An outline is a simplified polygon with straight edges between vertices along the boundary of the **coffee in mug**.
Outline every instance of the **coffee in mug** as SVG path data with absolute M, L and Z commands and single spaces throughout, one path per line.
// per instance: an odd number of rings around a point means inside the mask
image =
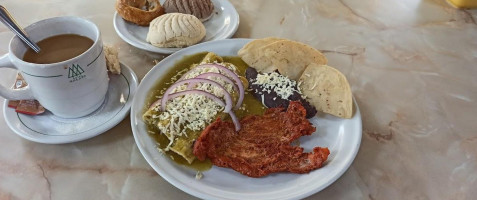
M 84 36 L 73 34 L 63 34 L 50 37 L 42 40 L 37 43 L 41 50 L 38 54 L 33 49 L 29 48 L 23 56 L 23 61 L 27 62 L 39 64 L 45 64 L 61 62 L 75 57 L 81 54 L 87 50 L 93 45 L 94 41 Z

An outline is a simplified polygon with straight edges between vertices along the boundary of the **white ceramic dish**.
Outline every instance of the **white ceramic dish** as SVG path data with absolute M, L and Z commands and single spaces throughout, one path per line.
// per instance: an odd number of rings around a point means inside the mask
M 176 164 L 167 157 L 163 156 L 156 148 L 155 142 L 147 133 L 146 125 L 142 121 L 142 116 L 145 100 L 150 90 L 176 62 L 185 56 L 205 51 L 211 51 L 223 56 L 235 56 L 240 48 L 251 40 L 247 39 L 230 39 L 219 41 L 215 41 L 199 44 L 177 52 L 158 63 L 144 78 L 138 88 L 131 110 L 131 123 L 136 143 L 148 163 L 154 168 L 156 172 L 173 185 L 187 193 L 205 199 L 298 199 L 306 197 L 323 189 L 340 177 L 349 168 L 357 153 L 361 142 L 362 126 L 360 112 L 355 101 L 355 113 L 352 119 L 343 119 L 325 114 L 312 118 L 311 122 L 317 127 L 317 131 L 311 136 L 300 137 L 301 146 L 310 151 L 314 146 L 328 147 L 331 153 L 325 165 L 321 168 L 306 174 L 277 173 L 261 178 L 250 178 L 232 170 L 214 166 L 211 170 L 203 172 L 204 177 L 200 180 L 195 179 L 196 171 Z
M 211 0 L 214 3 L 215 9 L 210 19 L 203 23 L 206 28 L 206 35 L 202 42 L 226 39 L 232 37 L 237 30 L 239 25 L 239 16 L 233 5 L 227 0 Z M 170 54 L 182 49 L 183 48 L 162 48 L 156 47 L 147 42 L 146 38 L 149 28 L 133 24 L 122 19 L 120 15 L 116 11 L 113 21 L 114 27 L 119 36 L 125 41 L 135 47 L 145 50 L 158 53 Z M 161 0 L 161 6 L 165 0 Z
M 47 111 L 41 115 L 33 116 L 16 113 L 14 109 L 8 107 L 8 100 L 5 100 L 3 108 L 4 110 L 4 117 L 9 127 L 18 135 L 28 140 L 40 143 L 55 144 L 70 143 L 85 140 L 101 134 L 112 128 L 120 122 L 126 117 L 131 106 L 133 97 L 138 85 L 138 79 L 134 72 L 127 66 L 121 64 L 121 74 L 117 75 L 109 74 L 110 81 L 108 91 L 105 100 L 99 109 L 84 117 L 70 119 L 60 118 Z M 119 101 L 123 95 L 124 102 Z

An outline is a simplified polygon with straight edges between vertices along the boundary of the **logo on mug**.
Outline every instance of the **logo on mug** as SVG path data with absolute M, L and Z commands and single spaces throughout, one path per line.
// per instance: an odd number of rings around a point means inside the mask
M 70 81 L 68 82 L 74 82 L 79 80 L 87 76 L 83 74 L 84 72 L 84 71 L 79 64 L 71 64 L 73 65 L 69 67 L 68 72 L 68 78 L 70 78 Z

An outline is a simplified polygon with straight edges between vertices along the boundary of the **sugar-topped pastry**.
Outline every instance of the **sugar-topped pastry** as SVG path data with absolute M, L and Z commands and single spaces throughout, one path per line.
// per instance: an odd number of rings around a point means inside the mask
M 163 5 L 165 9 L 166 13 L 179 13 L 190 14 L 195 16 L 201 20 L 203 22 L 207 20 L 211 17 L 214 10 L 214 5 L 211 0 L 166 0 Z
M 159 0 L 117 0 L 116 5 L 116 9 L 119 15 L 125 20 L 141 26 L 148 26 L 151 21 L 161 15 L 165 13 L 164 8 L 160 4 Z
M 192 15 L 179 13 L 170 13 L 161 16 L 151 21 L 148 34 L 146 40 L 153 45 L 159 47 L 171 48 L 176 47 L 184 47 L 189 46 L 195 44 L 199 42 L 205 37 L 206 33 L 205 27 L 198 18 Z

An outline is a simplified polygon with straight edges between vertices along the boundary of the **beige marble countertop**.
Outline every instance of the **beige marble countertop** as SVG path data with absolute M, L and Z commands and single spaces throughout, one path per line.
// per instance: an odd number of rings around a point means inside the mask
M 474 199 L 477 195 L 477 46 L 477 11 L 466 11 L 454 9 L 442 0 L 231 0 L 240 14 L 241 25 L 234 37 L 253 38 L 276 36 L 301 41 L 323 51 L 329 59 L 330 65 L 335 66 L 347 76 L 362 113 L 363 121 L 363 140 L 357 157 L 347 172 L 331 186 L 308 199 Z M 193 198 L 165 181 L 147 164 L 137 148 L 132 135 L 129 118 L 125 119 L 116 127 L 97 137 L 77 143 L 61 145 L 38 144 L 22 139 L 9 129 L 2 115 L 0 119 L 0 199 L 189 199 Z M 114 8 L 114 0 L 21 0 L 0 0 L 0 4 L 6 6 L 21 25 L 25 26 L 39 20 L 55 16 L 70 15 L 82 16 L 95 22 L 100 28 L 105 42 L 120 48 L 120 60 L 129 66 L 142 78 L 154 65 L 154 60 L 161 60 L 165 56 L 136 49 L 122 41 L 115 32 L 112 23 Z M 7 53 L 7 43 L 13 35 L 4 26 L 0 26 L 0 54 Z M 10 85 L 14 78 L 15 70 L 1 69 L 0 74 L 0 84 Z

